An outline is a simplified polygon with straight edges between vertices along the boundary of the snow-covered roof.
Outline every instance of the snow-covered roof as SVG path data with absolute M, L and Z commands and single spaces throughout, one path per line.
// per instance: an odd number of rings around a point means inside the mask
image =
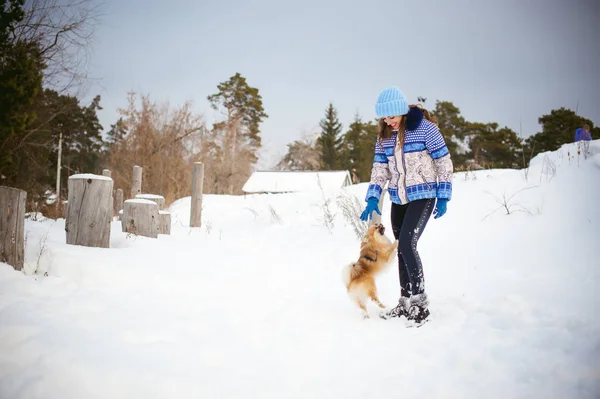
M 242 189 L 245 193 L 263 193 L 268 192 L 272 193 L 295 192 L 311 191 L 320 189 L 319 183 L 324 190 L 338 189 L 352 184 L 350 173 L 346 170 L 338 171 L 257 171 L 252 174 L 244 185 Z

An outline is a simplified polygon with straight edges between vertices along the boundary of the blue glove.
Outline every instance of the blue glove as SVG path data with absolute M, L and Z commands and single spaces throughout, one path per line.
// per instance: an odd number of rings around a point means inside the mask
M 436 207 L 433 213 L 434 213 L 434 217 L 435 219 L 439 218 L 445 214 L 447 209 L 447 205 L 448 199 L 439 199 L 438 197 Z
M 361 215 L 360 218 L 363 221 L 367 221 L 372 218 L 372 212 L 375 211 L 380 215 L 381 215 L 381 213 L 378 207 L 378 199 L 373 197 L 370 197 L 367 202 L 367 204 L 366 208 Z

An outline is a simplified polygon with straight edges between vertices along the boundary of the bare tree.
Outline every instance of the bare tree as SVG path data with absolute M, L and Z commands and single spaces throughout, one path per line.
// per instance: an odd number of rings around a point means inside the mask
M 349 223 L 357 237 L 359 239 L 363 237 L 368 228 L 368 224 L 359 219 L 362 212 L 362 205 L 357 197 L 344 190 L 337 195 L 337 207 L 341 210 L 345 220 Z
M 34 42 L 38 44 L 46 69 L 44 75 L 44 86 L 62 93 L 68 91 L 77 96 L 81 96 L 88 82 L 88 77 L 87 73 L 93 34 L 101 16 L 102 2 L 91 0 L 25 0 L 24 5 L 25 16 L 13 32 L 15 40 L 19 41 Z
M 201 117 L 192 112 L 191 103 L 187 102 L 182 107 L 171 110 L 168 104 L 159 105 L 151 102 L 148 96 L 142 96 L 139 108 L 136 93 L 130 93 L 128 108 L 119 110 L 121 117 L 120 127 L 127 132 L 110 146 L 106 165 L 111 171 L 117 188 L 129 187 L 133 165 L 139 165 L 143 167 L 144 174 L 142 192 L 164 195 L 167 204 L 190 193 L 192 163 L 199 160 L 195 150 L 202 147 L 207 132 Z
M 507 195 L 504 191 L 501 196 L 497 196 L 487 191 L 485 192 L 493 197 L 499 206 L 499 207 L 494 210 L 485 216 L 482 221 L 498 211 L 502 208 L 507 216 L 516 212 L 524 212 L 530 214 L 534 214 L 527 208 L 526 208 L 516 201 L 515 197 L 524 191 L 538 187 L 536 186 L 530 186 L 519 190 L 515 192 L 511 195 Z
M 318 186 L 321 192 L 322 200 L 323 201 L 320 205 L 321 210 L 323 214 L 323 224 L 329 230 L 330 234 L 335 224 L 335 219 L 336 215 L 334 211 L 332 211 L 331 206 L 333 199 L 332 197 L 329 197 L 325 194 L 320 177 L 317 174 L 317 180 Z
M 528 156 L 526 153 L 527 148 L 526 144 L 526 140 L 524 138 L 522 134 L 522 124 L 520 121 L 519 137 L 521 148 L 522 164 L 525 180 L 527 183 L 529 174 L 531 160 L 533 157 L 535 146 L 535 141 L 533 141 Z
M 321 151 L 317 142 L 309 134 L 304 134 L 302 138 L 288 145 L 288 152 L 277 165 L 277 169 L 282 170 L 319 170 L 321 166 Z
M 255 151 L 248 144 L 246 140 L 243 136 L 232 133 L 233 129 L 227 130 L 225 124 L 216 124 L 211 131 L 205 131 L 197 158 L 205 163 L 205 176 L 204 193 L 229 194 L 240 194 L 242 187 L 252 173 L 256 158 Z

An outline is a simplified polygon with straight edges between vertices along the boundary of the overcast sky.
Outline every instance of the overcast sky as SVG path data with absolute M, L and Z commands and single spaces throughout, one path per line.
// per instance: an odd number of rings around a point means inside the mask
M 375 118 L 374 104 L 380 91 L 390 85 L 398 85 L 412 103 L 421 95 L 427 98 L 427 106 L 433 108 L 436 100 L 452 101 L 469 121 L 497 122 L 518 132 L 521 121 L 524 137 L 539 131 L 538 117 L 562 106 L 569 107 L 600 125 L 600 1 L 590 0 L 457 0 L 389 1 L 309 0 L 290 2 L 279 0 L 244 1 L 240 0 L 107 0 L 102 21 L 96 32 L 91 61 L 91 76 L 98 79 L 91 88 L 90 95 L 101 94 L 100 120 L 106 131 L 117 118 L 116 108 L 125 106 L 127 91 L 149 94 L 152 100 L 178 105 L 190 99 L 209 125 L 217 115 L 209 107 L 206 97 L 216 92 L 216 86 L 239 71 L 250 85 L 259 89 L 268 118 L 262 125 L 262 136 L 265 149 L 260 167 L 268 167 L 285 153 L 287 144 L 301 137 L 304 132 L 316 131 L 330 101 L 338 109 L 341 123 L 347 127 L 357 112 L 366 120 Z

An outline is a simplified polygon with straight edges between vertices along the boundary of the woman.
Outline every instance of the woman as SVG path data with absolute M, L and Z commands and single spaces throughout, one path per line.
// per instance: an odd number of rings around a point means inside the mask
M 582 127 L 577 129 L 575 136 L 575 142 L 578 142 L 578 152 L 584 154 L 584 158 L 587 159 L 589 152 L 589 145 L 592 138 L 590 133 L 590 129 L 588 124 L 584 124 Z
M 436 219 L 445 214 L 447 203 L 451 198 L 453 165 L 445 142 L 436 124 L 430 121 L 429 113 L 417 106 L 409 106 L 404 94 L 396 87 L 391 87 L 382 91 L 378 98 L 375 109 L 380 121 L 371 178 L 366 197 L 367 205 L 360 219 L 366 221 L 370 219 L 374 210 L 381 215 L 378 204 L 381 193 L 386 184 L 391 202 L 391 223 L 394 236 L 399 242 L 398 259 L 399 276 L 401 292 L 398 306 L 380 315 L 384 319 L 403 316 L 417 323 L 423 323 L 429 315 L 427 296 L 425 292 L 422 264 L 417 249 L 417 242 L 433 211 Z

